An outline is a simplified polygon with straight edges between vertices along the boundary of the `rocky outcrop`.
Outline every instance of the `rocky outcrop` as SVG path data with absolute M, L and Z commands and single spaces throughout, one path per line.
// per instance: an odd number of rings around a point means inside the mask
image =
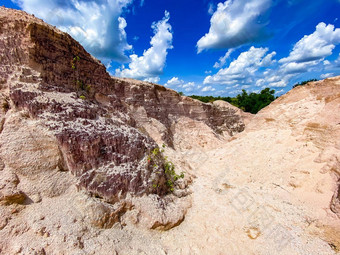
M 161 167 L 153 168 L 147 165 L 146 157 L 156 145 L 151 138 L 141 133 L 134 128 L 135 122 L 130 116 L 123 104 L 116 96 L 114 90 L 110 91 L 112 80 L 100 63 L 94 59 L 75 41 L 68 35 L 44 24 L 38 20 L 21 13 L 1 9 L 1 30 L 5 39 L 1 40 L 2 72 L 7 74 L 7 78 L 2 86 L 2 90 L 8 90 L 8 95 L 4 94 L 13 111 L 25 111 L 28 119 L 40 121 L 43 127 L 35 127 L 31 133 L 23 121 L 17 120 L 16 127 L 24 129 L 10 135 L 16 137 L 23 134 L 22 143 L 31 139 L 41 146 L 36 153 L 47 151 L 44 147 L 47 143 L 38 132 L 44 127 L 50 131 L 49 136 L 53 135 L 61 152 L 61 158 L 58 167 L 62 170 L 68 169 L 79 178 L 79 185 L 97 196 L 102 197 L 109 202 L 117 202 L 120 196 L 124 197 L 129 192 L 136 195 L 155 193 L 162 195 L 167 194 L 166 177 Z M 2 141 L 2 154 L 5 165 L 30 174 L 23 166 L 13 166 L 9 161 L 15 158 L 8 153 L 18 150 L 19 140 L 17 144 L 7 143 L 5 137 Z M 94 99 L 96 93 L 111 93 L 111 101 L 109 105 L 102 105 Z M 30 149 L 26 149 L 24 154 L 20 151 L 20 157 L 28 161 Z M 3 135 L 10 124 L 7 120 L 4 125 Z M 38 164 L 33 168 L 42 169 L 37 158 Z M 54 150 L 51 154 L 58 155 L 58 150 Z M 153 184 L 157 184 L 157 191 L 152 188 Z M 13 12 L 10 19 L 7 12 Z
M 0 200 L 5 204 L 21 204 L 25 205 L 41 201 L 44 197 L 49 198 L 61 196 L 75 184 L 85 195 L 78 199 L 81 209 L 90 213 L 85 216 L 94 226 L 108 228 L 118 221 L 139 223 L 150 228 L 167 229 L 181 223 L 190 204 L 188 186 L 191 178 L 189 172 L 183 179 L 168 169 L 170 164 L 158 147 L 163 142 L 174 149 L 175 125 L 182 117 L 206 126 L 217 139 L 224 139 L 220 135 L 224 133 L 231 136 L 244 130 L 244 123 L 234 109 L 226 108 L 222 110 L 210 104 L 206 104 L 181 96 L 174 91 L 155 84 L 111 77 L 101 63 L 84 50 L 82 46 L 67 34 L 26 13 L 0 7 L 0 83 L 1 123 L 0 150 L 3 172 L 0 184 Z M 156 143 L 150 127 L 157 128 L 161 137 Z M 181 171 L 186 172 L 185 166 Z
M 111 78 L 115 81 L 115 86 L 125 103 L 136 120 L 142 126 L 154 119 L 160 122 L 165 128 L 163 134 L 163 138 L 168 144 L 172 146 L 173 132 L 171 128 L 173 124 L 181 118 L 186 117 L 193 120 L 203 122 L 218 134 L 223 134 L 229 136 L 236 134 L 243 131 L 245 126 L 240 114 L 233 106 L 221 108 L 214 104 L 206 104 L 194 99 L 180 95 L 176 92 L 172 90 L 159 85 L 123 78 Z
M 245 125 L 248 125 L 251 121 L 254 116 L 254 115 L 248 112 L 244 112 L 244 111 L 236 107 L 225 101 L 221 100 L 217 100 L 213 102 L 213 106 L 214 105 L 220 109 L 220 110 L 231 109 L 235 110 L 236 114 L 240 116 L 243 121 Z

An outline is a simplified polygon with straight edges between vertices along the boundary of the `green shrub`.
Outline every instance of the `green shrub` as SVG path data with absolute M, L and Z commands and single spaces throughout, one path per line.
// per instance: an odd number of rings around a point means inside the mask
M 249 112 L 255 114 L 263 108 L 270 104 L 270 103 L 276 99 L 277 98 L 273 95 L 275 94 L 275 90 L 270 90 L 269 88 L 265 88 L 259 93 L 252 93 L 248 94 L 245 90 L 242 90 L 242 94 L 240 94 L 235 97 L 223 97 L 217 96 L 219 97 L 209 96 L 198 96 L 194 95 L 189 97 L 196 99 L 197 99 L 205 103 L 208 103 L 213 102 L 217 100 L 222 100 L 227 102 L 243 110 L 244 111 Z
M 298 87 L 296 86 L 301 86 L 305 85 L 310 82 L 319 81 L 316 79 L 311 79 L 309 80 L 303 81 L 298 83 L 294 85 L 293 84 L 293 88 Z
M 157 168 L 159 167 L 157 163 L 155 162 L 162 162 L 162 167 L 164 171 L 166 179 L 166 184 L 171 192 L 175 191 L 174 190 L 175 184 L 179 179 L 184 178 L 184 174 L 183 171 L 180 175 L 176 174 L 175 167 L 175 166 L 171 161 L 170 162 L 166 156 L 163 156 L 164 148 L 166 147 L 164 143 L 161 149 L 157 147 L 153 149 L 149 155 L 148 154 L 147 160 L 149 165 L 152 165 L 153 168 Z M 158 188 L 156 181 L 153 181 L 153 188 Z

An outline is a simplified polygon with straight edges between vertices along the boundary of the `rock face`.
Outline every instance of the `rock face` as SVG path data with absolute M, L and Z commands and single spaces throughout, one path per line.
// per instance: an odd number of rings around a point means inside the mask
M 163 143 L 174 149 L 175 125 L 182 118 L 206 126 L 218 140 L 223 140 L 222 134 L 233 135 L 244 130 L 244 123 L 234 109 L 226 108 L 222 110 L 210 104 L 206 104 L 181 96 L 174 91 L 155 84 L 111 77 L 101 63 L 85 51 L 81 45 L 68 35 L 34 17 L 23 12 L 0 7 L 0 93 L 1 115 L 0 154 L 1 160 L 0 183 L 0 203 L 7 206 L 19 206 L 24 212 L 31 203 L 39 203 L 45 199 L 64 196 L 75 185 L 79 192 L 73 190 L 72 197 L 78 202 L 81 213 L 96 227 L 109 228 L 117 222 L 139 224 L 151 228 L 168 229 L 178 224 L 183 220 L 190 203 L 188 186 L 191 181 L 190 172 L 183 178 L 178 178 L 176 173 L 168 170 L 170 164 L 158 147 Z M 152 128 L 156 129 L 160 139 L 151 132 Z M 10 218 L 4 216 L 4 227 Z M 186 164 L 181 171 L 186 172 Z
M 240 115 L 245 125 L 247 125 L 251 121 L 254 116 L 254 115 L 248 112 L 244 112 L 244 111 L 236 107 L 225 101 L 219 100 L 217 100 L 213 102 L 213 105 L 217 106 L 220 110 L 227 109 L 231 109 L 235 110 L 237 115 Z
M 52 150 L 41 147 L 33 153 L 38 154 L 42 151 L 56 155 L 60 155 L 58 166 L 62 169 L 68 169 L 79 178 L 79 185 L 110 202 L 119 201 L 118 194 L 123 197 L 129 192 L 138 195 L 142 194 L 155 193 L 162 195 L 166 194 L 165 176 L 156 172 L 165 173 L 159 169 L 153 169 L 147 166 L 145 157 L 156 145 L 151 139 L 134 128 L 135 122 L 130 116 L 123 104 L 110 89 L 112 82 L 104 67 L 83 50 L 81 46 L 69 36 L 58 31 L 29 16 L 15 13 L 10 19 L 3 8 L 2 11 L 1 24 L 5 39 L 1 41 L 2 57 L 2 71 L 7 74 L 7 78 L 2 87 L 9 90 L 8 99 L 8 104 L 13 106 L 13 110 L 26 111 L 29 118 L 39 121 L 43 127 L 35 127 L 25 133 L 26 125 L 18 119 L 15 125 L 20 129 L 14 132 L 7 121 L 4 125 L 4 136 L 10 139 L 6 131 L 10 128 L 12 137 L 23 135 L 23 139 L 15 144 L 10 144 L 3 138 L 3 159 L 13 160 L 13 155 L 8 155 L 9 151 L 14 151 L 24 140 L 31 140 L 39 144 L 44 142 L 36 139 L 45 139 L 39 131 L 44 128 L 48 130 L 53 134 L 61 153 L 56 149 Z M 94 100 L 96 93 L 111 93 L 109 104 L 103 105 Z M 28 160 L 31 149 L 27 147 L 25 155 L 20 151 L 18 156 Z M 25 166 L 18 165 L 13 167 L 29 174 Z M 151 181 L 161 188 L 152 191 Z M 34 167 L 40 170 L 43 166 L 38 164 Z M 10 162 L 4 161 L 5 165 L 11 166 Z M 7 148 L 8 144 L 13 147 Z M 52 169 L 57 166 L 51 165 Z M 49 158 L 47 154 L 43 156 Z
M 203 104 L 197 100 L 190 98 L 181 96 L 176 92 L 159 85 L 137 81 L 131 79 L 113 78 L 116 84 L 119 84 L 119 93 L 135 118 L 142 126 L 150 122 L 150 119 L 154 119 L 160 122 L 165 128 L 163 138 L 168 144 L 172 146 L 173 131 L 171 129 L 173 125 L 179 118 L 186 117 L 193 120 L 203 122 L 218 134 L 224 134 L 228 136 L 232 136 L 243 131 L 245 126 L 243 121 L 236 109 L 233 106 L 221 108 L 213 104 Z

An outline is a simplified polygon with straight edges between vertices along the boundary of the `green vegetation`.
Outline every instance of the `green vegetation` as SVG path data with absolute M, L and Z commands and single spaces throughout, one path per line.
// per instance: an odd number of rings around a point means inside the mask
M 248 94 L 245 90 L 242 90 L 242 94 L 238 95 L 235 97 L 224 97 L 202 96 L 198 96 L 194 95 L 189 97 L 196 99 L 206 103 L 213 102 L 217 100 L 222 100 L 227 102 L 243 110 L 244 111 L 249 112 L 255 114 L 263 108 L 270 104 L 270 103 L 276 99 L 274 95 L 276 90 L 272 90 L 268 88 L 264 88 L 260 93 L 252 93 Z
M 73 70 L 77 69 L 77 64 L 80 60 L 80 58 L 81 57 L 77 56 L 76 57 L 75 56 L 71 62 L 71 65 L 72 69 L 75 69 Z
M 243 110 L 244 111 L 249 112 L 255 114 L 263 108 L 268 105 L 278 97 L 274 97 L 275 91 L 269 88 L 265 88 L 259 93 L 251 93 L 249 94 L 244 90 L 241 91 L 243 92 L 235 97 L 223 97 L 217 96 L 219 97 L 209 96 L 201 96 L 193 95 L 188 97 L 200 100 L 205 103 L 209 103 L 213 102 L 217 100 L 222 100 L 227 102 Z M 310 82 L 317 81 L 317 79 L 312 79 L 303 81 L 296 84 L 292 87 L 294 88 L 298 86 L 302 86 Z
M 180 175 L 176 174 L 175 168 L 174 164 L 170 161 L 168 159 L 166 156 L 164 158 L 163 154 L 165 146 L 163 143 L 161 151 L 158 147 L 152 150 L 150 154 L 147 158 L 148 164 L 152 166 L 154 168 L 158 168 L 157 162 L 162 162 L 166 178 L 166 183 L 170 191 L 173 192 L 174 190 L 175 184 L 179 179 L 184 178 L 184 174 L 183 171 Z M 153 180 L 153 188 L 156 188 L 155 189 L 159 187 L 155 180 L 154 182 Z
M 170 161 L 166 161 L 164 165 L 165 171 L 166 177 L 167 175 L 167 186 L 169 187 L 170 191 L 174 191 L 174 185 L 177 180 L 181 178 L 184 178 L 184 174 L 183 171 L 180 175 L 176 174 L 175 169 L 175 168 L 174 164 Z
M 265 88 L 259 93 L 253 93 L 247 94 L 246 90 L 242 90 L 242 94 L 237 96 L 237 100 L 239 107 L 240 108 L 247 112 L 249 112 L 255 114 L 263 108 L 267 106 L 273 101 L 277 98 L 273 95 L 275 94 L 275 90 L 270 90 L 269 88 Z
M 85 100 L 87 98 L 83 95 L 79 96 L 80 99 Z
M 78 80 L 77 79 L 76 84 L 78 90 L 87 91 L 85 92 L 89 93 L 91 89 L 91 85 L 85 85 L 82 81 Z
M 294 88 L 298 86 L 302 86 L 305 85 L 310 82 L 317 81 L 319 80 L 316 79 L 309 79 L 311 80 L 307 80 L 296 84 L 292 87 Z

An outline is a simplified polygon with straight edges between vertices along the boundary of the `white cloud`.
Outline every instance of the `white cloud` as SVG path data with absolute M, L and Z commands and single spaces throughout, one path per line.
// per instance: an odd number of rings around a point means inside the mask
M 208 13 L 211 15 L 215 14 L 214 13 L 214 4 L 213 3 L 209 3 L 208 8 Z
M 181 86 L 184 82 L 183 80 L 179 80 L 179 78 L 178 77 L 174 77 L 172 78 L 165 83 L 164 85 L 168 87 Z
M 184 88 L 188 88 L 196 86 L 195 85 L 195 83 L 193 82 L 189 82 L 187 83 L 182 86 Z
M 81 43 L 88 51 L 97 57 L 103 59 L 112 59 L 118 61 L 128 61 L 125 51 L 133 49 L 127 42 L 125 29 L 127 25 L 125 19 L 121 17 L 123 10 L 134 0 L 74 0 L 70 1 L 50 0 L 16 0 L 19 6 L 24 10 L 38 17 L 68 33 Z
M 316 61 L 309 61 L 311 62 L 297 63 L 295 62 L 285 63 L 280 67 L 283 74 L 298 74 L 302 73 L 307 72 L 309 68 L 318 64 L 320 62 Z
M 156 77 L 149 77 L 144 79 L 144 81 L 150 82 L 153 83 L 157 83 L 161 80 L 160 79 L 157 75 Z
M 237 90 L 233 90 L 229 92 L 229 95 L 237 95 L 242 93 L 242 90 L 238 89 Z
M 190 92 L 194 90 L 195 86 L 195 83 L 193 82 L 189 82 L 185 84 L 181 87 L 184 88 L 186 92 Z
M 174 89 L 179 90 L 183 89 L 187 92 L 190 92 L 194 90 L 196 86 L 197 89 L 201 88 L 200 87 L 195 85 L 195 82 L 188 82 L 186 83 L 182 80 L 177 77 L 173 77 L 164 84 L 164 86 L 173 88 Z
M 202 92 L 212 92 L 216 90 L 216 89 L 211 86 L 205 86 L 207 87 L 203 87 L 201 91 Z
M 267 23 L 260 20 L 260 16 L 266 12 L 270 8 L 271 0 L 227 0 L 226 2 L 218 4 L 217 9 L 212 16 L 210 22 L 210 27 L 209 32 L 202 37 L 197 43 L 198 53 L 205 49 L 222 48 L 232 48 L 251 42 L 257 41 L 265 36 L 265 27 Z
M 219 70 L 216 75 L 208 76 L 204 79 L 204 84 L 223 84 L 228 85 L 243 84 L 249 84 L 253 82 L 253 78 L 260 67 L 265 67 L 273 63 L 272 59 L 276 53 L 274 52 L 267 54 L 269 48 L 256 48 L 252 46 L 248 51 L 241 53 L 237 59 L 230 63 L 228 67 Z
M 247 51 L 240 54 L 237 59 L 231 62 L 228 67 L 220 69 L 216 74 L 207 76 L 204 81 L 204 84 L 222 84 L 227 86 L 226 89 L 250 89 L 254 86 L 263 89 L 267 87 L 276 88 L 283 88 L 300 78 L 305 79 L 301 74 L 312 74 L 316 77 L 326 78 L 338 74 L 340 65 L 340 53 L 337 60 L 332 61 L 325 59 L 332 54 L 333 50 L 340 41 L 340 29 L 335 29 L 333 25 L 326 26 L 324 23 L 319 23 L 313 33 L 305 36 L 295 44 L 289 56 L 278 61 L 274 59 L 276 52 L 267 53 L 268 48 L 258 48 L 252 47 Z M 215 63 L 216 68 L 224 64 L 224 60 L 228 57 L 228 53 L 219 59 L 219 62 Z
M 340 53 L 339 55 L 336 61 L 335 60 L 335 65 L 338 67 L 340 67 Z
M 258 87 L 260 87 L 263 89 L 267 87 L 277 88 L 286 87 L 289 83 L 291 79 L 294 76 L 290 75 L 282 75 L 274 71 L 271 75 L 267 76 L 264 76 L 256 81 L 255 85 Z
M 336 45 L 340 43 L 340 28 L 334 29 L 334 26 L 330 24 L 326 26 L 326 24 L 321 21 L 316 27 L 315 32 L 309 35 L 305 35 L 302 39 L 295 44 L 293 49 L 290 53 L 288 57 L 279 60 L 280 63 L 295 62 L 299 63 L 313 61 L 317 60 L 321 60 L 328 56 L 332 55 L 332 52 Z
M 250 88 L 252 86 L 250 85 L 244 85 L 240 88 L 242 89 L 246 89 L 245 90 Z
M 320 72 L 331 69 L 335 66 L 328 60 L 324 59 L 332 54 L 333 50 L 340 41 L 340 29 L 338 28 L 335 29 L 332 24 L 327 25 L 321 22 L 316 26 L 316 30 L 310 35 L 306 35 L 294 45 L 294 46 L 288 57 L 279 60 L 280 65 L 277 73 L 283 77 L 286 75 L 294 75 L 296 76 L 303 73 L 312 72 Z M 336 61 L 334 63 L 336 66 Z
M 229 49 L 224 56 L 219 58 L 219 62 L 216 62 L 213 67 L 216 68 L 220 68 L 224 66 L 226 62 L 226 61 L 230 56 L 234 50 L 235 49 Z
M 272 52 L 264 57 L 262 61 L 261 62 L 261 66 L 266 67 L 270 66 L 271 65 L 277 61 L 272 58 L 276 56 L 276 52 L 274 51 Z
M 280 90 L 275 92 L 275 95 L 283 94 L 285 92 L 284 89 L 282 89 Z
M 327 78 L 334 76 L 334 73 L 328 73 L 320 75 L 320 78 L 324 79 Z
M 154 31 L 154 35 L 151 39 L 151 46 L 148 50 L 144 51 L 143 55 L 139 57 L 135 54 L 130 55 L 131 61 L 128 68 L 123 67 L 116 70 L 116 76 L 133 78 L 143 80 L 158 79 L 158 76 L 162 74 L 165 65 L 167 54 L 168 49 L 172 49 L 172 29 L 170 24 L 168 22 L 171 15 L 166 10 L 164 18 L 156 23 L 151 24 Z

